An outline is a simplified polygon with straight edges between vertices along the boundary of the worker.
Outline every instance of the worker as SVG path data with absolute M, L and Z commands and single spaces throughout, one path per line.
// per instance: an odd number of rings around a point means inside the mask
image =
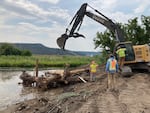
M 95 81 L 96 79 L 96 75 L 98 64 L 93 60 L 92 59 L 90 66 L 90 81 Z
M 125 55 L 126 48 L 122 48 L 119 46 L 117 51 L 116 52 L 119 58 L 118 57 L 119 60 L 119 64 L 121 70 L 124 65 L 125 57 L 126 53 Z
M 118 71 L 118 66 L 119 68 L 118 63 L 113 54 L 110 54 L 110 56 L 108 60 L 107 61 L 105 70 L 107 74 L 107 85 L 109 90 L 117 89 L 116 88 L 116 74 Z

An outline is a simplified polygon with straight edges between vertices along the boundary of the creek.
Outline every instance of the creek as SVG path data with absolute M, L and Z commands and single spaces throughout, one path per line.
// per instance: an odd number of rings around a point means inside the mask
M 18 103 L 25 100 L 36 98 L 38 96 L 37 89 L 28 87 L 23 87 L 22 84 L 18 84 L 19 82 L 23 82 L 22 81 L 19 77 L 20 76 L 22 72 L 20 71 L 10 71 L 6 70 L 4 71 L 0 71 L 0 111 L 4 109 L 8 106 L 12 104 Z M 29 74 L 33 75 L 35 73 L 32 71 L 28 71 Z M 44 73 L 42 72 L 44 71 L 40 71 L 39 74 L 39 75 Z

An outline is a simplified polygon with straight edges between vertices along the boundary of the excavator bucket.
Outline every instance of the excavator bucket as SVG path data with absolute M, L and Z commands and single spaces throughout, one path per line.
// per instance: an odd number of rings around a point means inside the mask
M 68 39 L 68 35 L 66 34 L 62 34 L 61 37 L 60 36 L 57 40 L 57 45 L 62 49 L 66 48 L 65 47 L 66 40 Z
M 133 72 L 132 74 L 132 69 L 128 66 L 123 66 L 121 69 L 121 75 L 124 77 L 128 77 L 132 76 Z

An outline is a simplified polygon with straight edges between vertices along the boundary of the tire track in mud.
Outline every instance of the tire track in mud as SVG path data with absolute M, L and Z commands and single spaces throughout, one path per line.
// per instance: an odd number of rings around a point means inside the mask
M 75 113 L 150 113 L 150 78 L 149 74 L 145 74 L 141 73 L 143 74 L 133 74 L 135 75 L 129 78 L 125 78 L 119 77 L 117 87 L 118 85 L 118 91 L 106 91 L 106 80 L 103 80 L 103 83 L 100 83 L 104 86 L 103 90 L 102 88 L 97 89 L 97 91 L 81 106 L 80 107 Z
M 85 104 L 84 102 L 84 105 L 80 108 L 74 113 L 131 113 L 127 110 L 127 106 L 126 105 L 119 102 L 118 97 L 118 93 L 116 92 L 112 92 L 106 91 L 104 92 L 99 94 L 94 96 L 95 97 L 91 97 Z
M 62 97 L 61 93 L 62 93 L 64 89 L 57 89 L 57 94 L 59 91 L 59 95 L 53 95 L 54 97 L 48 92 L 45 93 L 40 96 L 42 97 L 46 97 L 50 100 L 46 103 L 48 104 L 43 104 L 43 101 L 39 101 L 39 99 L 37 99 L 29 101 L 24 101 L 24 102 L 17 105 L 11 107 L 3 112 L 0 111 L 2 113 L 10 113 L 14 112 L 19 113 L 44 113 L 49 112 L 48 109 L 52 113 L 56 113 L 57 109 L 57 113 L 146 113 L 150 113 L 150 74 L 140 73 L 136 73 L 131 77 L 127 78 L 121 77 L 121 76 L 117 78 L 117 91 L 107 91 L 107 75 L 99 76 L 98 77 L 96 82 L 89 82 L 85 84 L 81 83 L 70 86 L 64 88 L 72 92 L 79 94 L 80 95 L 74 96 L 69 96 L 62 99 L 58 101 L 58 96 Z M 18 111 L 18 107 L 20 110 L 20 105 L 24 105 L 24 103 L 27 105 L 26 109 L 22 109 L 25 111 Z M 38 109 L 40 111 L 34 111 Z M 58 111 L 59 109 L 61 111 L 59 112 Z M 51 107 L 52 110 L 50 110 Z M 58 103 L 60 102 L 61 104 Z
M 104 79 L 101 84 L 102 84 L 102 87 L 96 90 L 98 91 L 94 92 L 93 96 L 91 96 L 78 110 L 74 113 L 129 113 L 126 104 L 120 103 L 119 100 L 119 92 L 117 91 L 109 91 L 105 90 L 107 89 L 107 84 L 106 86 L 107 81 L 108 80 Z
M 101 99 L 98 99 L 99 103 L 98 107 L 99 105 L 99 113 L 124 113 L 124 111 L 122 109 L 121 103 L 119 103 L 118 98 L 119 97 L 115 94 L 114 93 L 116 92 L 107 92 L 103 94 L 99 97 Z
M 120 89 L 119 101 L 125 104 L 128 109 L 131 113 L 150 113 L 150 74 L 140 73 L 135 73 L 137 74 L 133 74 L 135 75 L 131 77 L 126 79 L 126 84 L 125 82 L 126 87 L 122 88 L 121 86 Z

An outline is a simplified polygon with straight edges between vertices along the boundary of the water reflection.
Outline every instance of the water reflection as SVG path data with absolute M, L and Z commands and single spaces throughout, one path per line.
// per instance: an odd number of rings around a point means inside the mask
M 63 90 L 57 89 L 52 89 L 48 92 L 45 92 L 41 94 L 38 90 L 38 89 L 31 87 L 33 88 L 29 87 L 23 87 L 22 84 L 18 85 L 19 82 L 22 82 L 19 77 L 22 73 L 22 71 L 0 71 L 0 111 L 4 109 L 9 105 L 13 104 L 26 100 L 36 98 L 38 98 L 44 95 L 48 95 L 51 98 L 55 97 L 55 96 L 60 94 Z M 41 70 L 43 71 L 39 71 L 39 76 L 43 75 L 47 70 Z M 33 75 L 36 73 L 33 71 L 28 71 L 29 74 Z M 51 71 L 53 71 L 52 69 Z
M 10 104 L 19 102 L 27 99 L 31 99 L 35 97 L 35 95 L 30 89 L 30 91 L 29 93 L 29 89 L 23 88 L 22 85 L 18 85 L 18 82 L 22 81 L 19 78 L 20 73 L 21 75 L 21 71 L 10 72 L 6 71 L 0 71 L 0 110 L 5 109 L 7 105 L 11 105 Z
M 0 81 L 6 81 L 12 78 L 13 76 L 8 74 L 8 72 L 3 72 L 5 71 L 1 72 L 0 73 Z

